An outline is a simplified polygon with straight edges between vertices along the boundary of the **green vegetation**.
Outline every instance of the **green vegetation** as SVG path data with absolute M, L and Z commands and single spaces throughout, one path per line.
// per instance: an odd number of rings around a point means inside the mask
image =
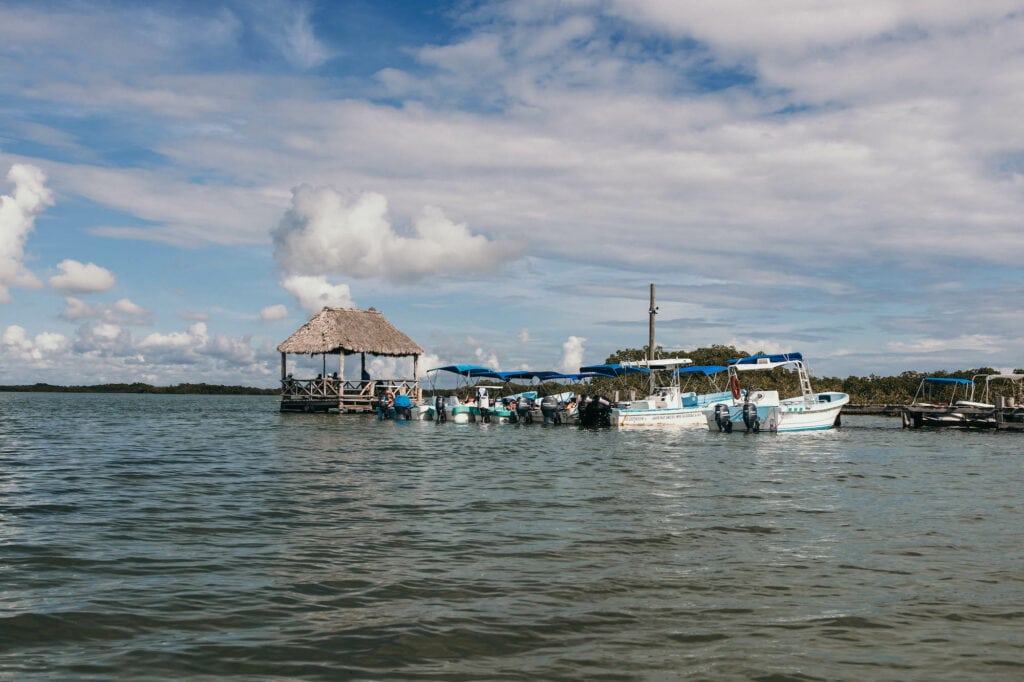
M 109 393 L 164 394 L 246 395 L 279 395 L 280 388 L 261 388 L 242 386 L 229 386 L 200 383 L 196 384 L 188 383 L 162 387 L 137 382 L 129 384 L 108 384 L 85 386 L 60 386 L 42 383 L 30 385 L 0 386 L 0 391 L 17 392 Z

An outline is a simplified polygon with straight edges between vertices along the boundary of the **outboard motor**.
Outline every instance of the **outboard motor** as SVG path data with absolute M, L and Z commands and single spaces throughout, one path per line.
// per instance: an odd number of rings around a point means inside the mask
M 733 427 L 730 414 L 729 407 L 723 403 L 715 404 L 714 413 L 714 419 L 719 428 L 720 432 L 731 433 Z
M 517 404 L 516 411 L 518 418 L 521 423 L 532 423 L 532 405 L 530 400 L 526 398 L 521 398 Z
M 750 402 L 745 402 L 742 407 L 742 417 L 748 432 L 752 431 L 755 433 L 759 433 L 760 424 L 757 412 L 757 408 L 755 404 Z
M 560 423 L 559 406 L 557 398 L 553 396 L 545 396 L 541 401 L 541 410 L 544 425 L 554 425 Z
M 382 394 L 378 396 L 376 407 L 378 420 L 382 420 L 390 418 L 390 406 L 386 395 Z
M 405 394 L 400 393 L 394 397 L 394 401 L 395 419 L 411 420 L 411 400 L 409 396 Z
M 611 426 L 610 419 L 611 404 L 603 397 L 595 396 L 585 398 L 579 409 L 579 426 L 582 428 L 608 428 Z
M 435 420 L 438 422 L 447 422 L 446 404 L 443 396 L 438 395 L 434 397 Z

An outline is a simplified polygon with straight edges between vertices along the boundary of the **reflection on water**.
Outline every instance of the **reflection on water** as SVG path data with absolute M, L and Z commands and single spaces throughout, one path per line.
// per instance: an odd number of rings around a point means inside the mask
M 0 671 L 11 678 L 88 678 L 519 679 L 1018 679 L 1024 672 L 1019 434 L 903 431 L 895 419 L 848 417 L 841 431 L 785 435 L 666 430 L 589 432 L 562 427 L 377 422 L 373 417 L 279 414 L 272 398 L 0 394 Z

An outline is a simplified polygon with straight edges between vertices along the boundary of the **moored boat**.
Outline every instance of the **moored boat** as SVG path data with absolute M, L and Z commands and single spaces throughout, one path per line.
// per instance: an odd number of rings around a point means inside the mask
M 580 371 L 596 371 L 615 376 L 636 372 L 642 372 L 651 375 L 652 390 L 645 398 L 616 402 L 610 408 L 608 425 L 614 428 L 664 427 L 705 428 L 706 422 L 702 409 L 712 402 L 727 399 L 728 392 L 718 390 L 699 394 L 695 391 L 685 391 L 680 378 L 702 376 L 710 380 L 715 375 L 727 370 L 725 366 L 692 366 L 692 360 L 685 358 L 670 358 L 657 360 L 640 361 L 611 365 L 584 367 Z M 661 386 L 657 385 L 659 378 L 668 375 L 668 380 L 661 379 Z
M 841 392 L 813 392 L 801 353 L 762 355 L 731 359 L 728 364 L 729 384 L 730 391 L 728 399 L 710 405 L 703 410 L 708 430 L 731 432 L 735 425 L 742 425 L 749 432 L 767 431 L 780 433 L 804 431 L 827 430 L 841 425 L 840 414 L 842 407 L 849 402 L 849 395 Z M 801 387 L 801 395 L 780 400 L 778 390 L 744 390 L 739 377 L 741 372 L 773 370 L 779 366 L 797 371 Z
M 1024 394 L 1024 374 L 1009 372 L 990 374 L 979 374 L 970 379 L 955 377 L 924 377 L 911 403 L 901 408 L 901 415 L 904 428 L 917 428 L 930 427 L 964 429 L 1024 429 L 1024 408 L 1020 404 Z M 975 400 L 975 391 L 981 378 L 986 379 L 981 400 Z
M 974 401 L 975 383 L 973 379 L 929 376 L 923 378 L 910 404 L 900 408 L 903 428 L 941 427 L 950 428 L 995 428 L 995 405 L 990 403 Z

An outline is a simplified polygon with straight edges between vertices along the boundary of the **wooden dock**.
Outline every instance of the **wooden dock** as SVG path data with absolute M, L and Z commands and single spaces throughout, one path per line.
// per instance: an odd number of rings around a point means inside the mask
M 392 379 L 384 381 L 370 381 L 336 380 L 329 376 L 312 379 L 299 379 L 287 378 L 283 381 L 280 408 L 281 412 L 320 412 L 363 413 L 375 411 L 377 399 L 389 391 L 396 395 L 400 393 L 410 396 L 416 403 L 422 399 L 421 390 L 417 381 L 406 379 Z

